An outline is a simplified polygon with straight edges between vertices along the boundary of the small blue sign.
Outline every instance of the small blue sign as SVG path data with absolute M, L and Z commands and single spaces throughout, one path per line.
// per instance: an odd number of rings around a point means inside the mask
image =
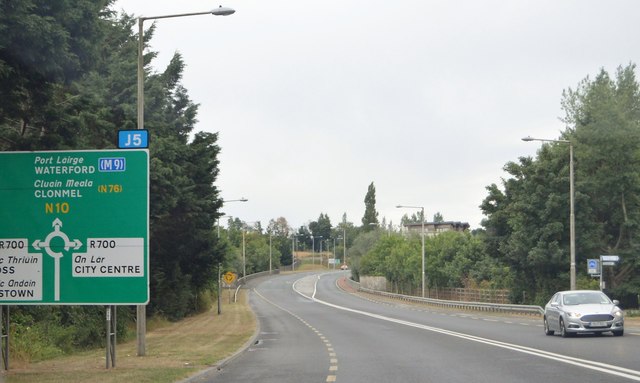
M 122 172 L 126 170 L 126 159 L 123 157 L 117 157 L 115 158 L 99 158 L 99 164 L 98 168 L 100 172 Z
M 600 263 L 598 259 L 588 259 L 587 262 L 588 274 L 592 276 L 596 276 L 600 274 Z
M 148 130 L 144 129 L 138 130 L 118 130 L 118 148 L 123 149 L 133 149 L 148 148 L 149 144 L 148 135 Z

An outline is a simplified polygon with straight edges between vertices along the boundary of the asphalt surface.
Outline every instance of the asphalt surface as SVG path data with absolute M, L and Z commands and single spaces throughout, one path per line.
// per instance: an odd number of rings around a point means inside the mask
M 566 339 L 556 336 L 544 336 L 540 318 L 504 316 L 447 310 L 432 309 L 428 307 L 380 301 L 375 298 L 343 290 L 336 283 L 347 274 L 340 272 L 320 274 L 293 274 L 274 276 L 251 285 L 250 302 L 260 322 L 256 340 L 234 359 L 197 377 L 192 382 L 389 382 L 528 382 L 555 381 L 583 383 L 640 381 L 638 353 L 640 349 L 640 329 L 627 327 L 623 337 L 585 335 Z

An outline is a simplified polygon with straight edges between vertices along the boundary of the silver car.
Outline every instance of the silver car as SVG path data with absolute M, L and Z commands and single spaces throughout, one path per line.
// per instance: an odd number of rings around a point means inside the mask
M 599 291 L 585 290 L 575 290 L 571 291 L 564 291 L 556 293 L 545 306 L 544 319 L 544 330 L 546 335 L 553 335 L 557 331 L 565 338 L 580 333 L 593 333 L 600 334 L 606 332 L 612 332 L 614 336 L 622 336 L 624 332 L 624 312 L 618 307 L 619 301 L 610 299 L 605 294 Z

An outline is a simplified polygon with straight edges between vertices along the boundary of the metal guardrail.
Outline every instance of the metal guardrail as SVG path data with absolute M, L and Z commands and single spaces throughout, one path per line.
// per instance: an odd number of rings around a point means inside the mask
M 500 304 L 495 303 L 475 302 L 468 302 L 444 300 L 429 298 L 425 298 L 385 292 L 362 287 L 359 283 L 347 278 L 348 283 L 355 289 L 367 293 L 377 295 L 409 302 L 425 304 L 438 307 L 480 311 L 503 312 L 532 315 L 544 315 L 544 310 L 541 306 L 532 305 Z
M 279 274 L 280 270 L 278 269 L 274 269 L 276 270 L 260 272 L 248 275 L 237 279 L 238 280 L 234 283 L 237 285 L 234 296 L 234 302 L 237 302 L 237 296 L 240 288 L 249 281 L 253 279 L 265 276 Z

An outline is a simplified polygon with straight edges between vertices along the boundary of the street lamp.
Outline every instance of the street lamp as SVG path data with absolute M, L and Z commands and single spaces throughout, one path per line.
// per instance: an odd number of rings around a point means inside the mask
M 269 273 L 271 276 L 272 270 L 272 233 L 270 230 L 269 235 Z
M 249 200 L 243 197 L 239 199 L 229 200 L 222 200 L 222 202 L 223 204 L 229 202 L 246 202 Z M 230 216 L 224 215 L 226 216 L 222 216 L 217 219 L 217 237 L 220 238 L 220 218 L 228 217 Z
M 312 265 L 316 264 L 315 263 L 315 238 L 319 238 L 320 239 L 324 237 L 320 236 L 311 236 L 312 240 Z
M 143 54 L 144 46 L 144 33 L 143 24 L 145 20 L 181 17 L 209 14 L 224 16 L 233 14 L 235 10 L 225 7 L 220 6 L 219 8 L 206 12 L 178 14 L 158 16 L 146 17 L 138 17 L 139 31 L 137 77 L 137 129 L 144 129 L 144 58 Z M 137 352 L 138 356 L 144 356 L 146 347 L 145 335 L 146 331 L 146 305 L 137 305 Z
M 421 281 L 422 297 L 425 298 L 425 234 L 424 221 L 425 217 L 424 212 L 424 207 L 420 206 L 413 206 L 397 205 L 396 208 L 406 208 L 421 209 L 421 220 L 422 228 L 421 232 L 422 246 L 422 255 L 421 253 L 422 260 Z
M 333 260 L 333 268 L 335 271 L 336 259 L 336 239 L 334 236 L 333 241 L 333 252 L 332 256 Z
M 343 260 L 344 264 L 348 266 L 347 262 L 346 253 L 346 224 L 342 226 L 343 232 L 343 237 L 342 235 L 343 243 Z
M 239 199 L 229 200 L 222 200 L 222 202 L 223 204 L 229 202 L 246 202 L 249 200 L 243 197 Z
M 258 221 L 254 221 L 252 222 L 244 222 L 243 224 L 242 239 L 242 248 L 243 268 L 243 279 L 246 275 L 246 232 L 248 224 L 256 224 L 257 222 Z
M 295 263 L 295 257 L 296 245 L 295 247 L 297 237 L 299 236 L 294 233 L 292 233 L 292 248 L 291 263 L 291 269 L 292 273 L 294 271 Z
M 144 58 L 143 54 L 144 46 L 144 33 L 143 24 L 145 20 L 149 20 L 193 16 L 210 14 L 218 16 L 226 16 L 235 13 L 235 10 L 221 6 L 210 11 L 202 12 L 178 14 L 167 15 L 146 17 L 138 17 L 139 34 L 138 53 L 137 80 L 137 111 L 138 113 L 137 117 L 138 129 L 144 129 Z
M 574 186 L 574 163 L 573 146 L 570 140 L 565 140 L 539 139 L 528 136 L 521 139 L 526 142 L 534 141 L 549 142 L 565 144 L 569 145 L 570 187 L 570 290 L 576 290 L 576 264 L 575 241 L 575 233 Z

